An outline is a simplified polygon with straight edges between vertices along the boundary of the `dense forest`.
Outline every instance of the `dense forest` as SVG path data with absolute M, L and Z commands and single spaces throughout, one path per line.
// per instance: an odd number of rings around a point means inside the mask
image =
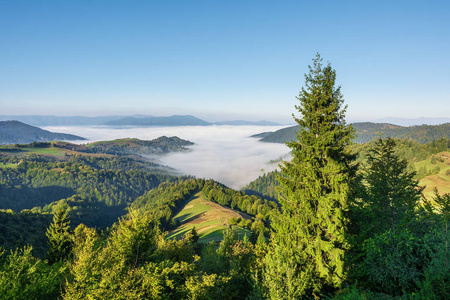
M 442 185 L 450 186 L 450 170 L 443 171 L 439 166 L 439 162 L 450 165 L 450 160 L 443 155 L 438 155 L 450 151 L 450 139 L 442 138 L 423 144 L 406 139 L 395 139 L 396 143 L 394 150 L 395 154 L 408 161 L 408 169 L 415 172 L 415 179 L 420 180 L 428 176 L 444 172 L 444 176 L 449 177 L 449 180 L 445 180 Z M 246 185 L 243 190 L 248 194 L 254 194 L 267 199 L 278 201 L 279 195 L 277 191 L 278 182 L 277 177 L 280 176 L 280 172 L 276 170 L 262 175 Z M 375 146 L 376 139 L 367 143 L 359 144 L 352 144 L 348 146 L 349 151 L 356 155 L 356 161 L 359 165 L 360 170 L 362 173 L 368 164 L 368 155 L 371 149 Z
M 355 129 L 345 123 L 345 107 L 340 88 L 335 86 L 336 72 L 329 64 L 323 65 L 319 54 L 305 77 L 305 85 L 298 96 L 300 117 L 294 119 L 300 126 L 295 139 L 288 142 L 293 159 L 281 162 L 280 171 L 264 175 L 247 187 L 246 192 L 233 190 L 213 180 L 173 176 L 155 164 L 129 155 L 91 153 L 62 144 L 17 145 L 0 149 L 0 295 L 7 299 L 450 299 L 450 279 L 448 223 L 450 219 L 450 194 L 435 190 L 431 198 L 426 200 L 418 180 L 428 175 L 413 167 L 426 160 L 430 165 L 445 166 L 450 141 L 443 137 L 423 144 L 406 139 L 378 138 L 366 144 L 353 144 Z M 216 205 L 244 213 L 249 216 L 236 224 L 236 220 L 229 220 L 220 242 L 202 243 L 195 227 L 176 238 L 168 238 L 169 232 L 181 226 L 174 216 L 188 205 L 194 196 L 198 194 Z M 236 226 L 244 227 L 251 233 L 240 238 L 236 234 Z M 115 151 L 127 152 L 126 147 L 119 147 L 114 141 Z M 136 141 L 124 140 L 127 146 Z

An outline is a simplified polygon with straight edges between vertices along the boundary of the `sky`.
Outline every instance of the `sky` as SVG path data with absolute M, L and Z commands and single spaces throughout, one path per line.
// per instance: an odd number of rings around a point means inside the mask
M 44 1 L 0 0 L 0 115 L 81 115 L 85 116 L 141 114 L 163 116 L 191 114 L 208 121 L 218 121 L 238 119 L 291 122 L 298 101 L 296 97 L 304 83 L 304 76 L 317 52 L 337 71 L 337 84 L 342 86 L 348 121 L 367 121 L 387 117 L 450 117 L 450 34 L 449 1 L 212 1 L 142 1 L 134 0 L 82 1 Z

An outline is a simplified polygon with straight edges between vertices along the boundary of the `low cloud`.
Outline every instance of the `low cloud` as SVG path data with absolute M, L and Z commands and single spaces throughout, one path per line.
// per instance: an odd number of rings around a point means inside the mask
M 289 148 L 282 144 L 263 143 L 249 136 L 266 131 L 274 131 L 281 128 L 280 126 L 197 126 L 175 127 L 134 127 L 118 128 L 98 126 L 92 127 L 61 127 L 51 126 L 44 129 L 56 132 L 71 133 L 85 137 L 89 142 L 103 140 L 111 140 L 121 138 L 136 138 L 150 140 L 162 136 L 175 136 L 192 141 L 196 144 L 191 147 L 189 152 L 178 152 L 156 157 L 157 162 L 175 168 L 182 174 L 194 175 L 199 178 L 214 179 L 232 188 L 239 189 L 266 172 L 274 170 L 278 167 L 278 163 L 270 163 L 271 160 L 276 160 L 281 157 L 285 159 L 289 159 Z

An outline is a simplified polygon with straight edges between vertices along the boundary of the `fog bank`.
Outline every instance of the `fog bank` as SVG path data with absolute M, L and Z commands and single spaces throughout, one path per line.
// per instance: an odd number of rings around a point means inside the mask
M 159 163 L 176 169 L 182 174 L 194 175 L 199 178 L 214 179 L 234 189 L 239 189 L 265 172 L 271 171 L 277 168 L 278 163 L 270 163 L 271 160 L 276 160 L 282 157 L 286 160 L 289 156 L 289 148 L 282 144 L 263 143 L 254 138 L 250 138 L 251 135 L 267 131 L 274 131 L 287 126 L 194 126 L 172 127 L 116 127 L 94 126 L 53 126 L 42 128 L 50 131 L 75 134 L 87 138 L 89 142 L 122 138 L 135 138 L 150 140 L 162 136 L 175 136 L 192 141 L 195 145 L 190 147 L 191 151 L 172 153 L 166 155 L 151 157 Z M 78 143 L 86 143 L 85 140 Z

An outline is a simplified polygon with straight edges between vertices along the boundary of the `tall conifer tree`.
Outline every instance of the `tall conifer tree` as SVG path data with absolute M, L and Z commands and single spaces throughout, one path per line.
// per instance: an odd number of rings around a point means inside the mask
M 288 143 L 292 151 L 292 161 L 282 163 L 281 170 L 283 175 L 279 176 L 282 209 L 280 215 L 273 220 L 272 251 L 268 253 L 266 280 L 270 296 L 274 299 L 296 299 L 321 291 L 325 287 L 338 287 L 345 277 L 344 256 L 347 245 L 345 239 L 347 224 L 346 212 L 348 208 L 349 183 L 356 171 L 352 164 L 354 157 L 344 150 L 354 136 L 354 129 L 345 123 L 345 108 L 340 88 L 335 86 L 336 72 L 330 65 L 323 66 L 318 53 L 311 68 L 309 65 L 309 73 L 305 75 L 305 84 L 297 98 L 301 104 L 295 107 L 301 114 L 301 118 L 293 117 L 300 126 L 296 140 Z
M 422 196 L 423 187 L 419 187 L 418 180 L 413 179 L 416 173 L 408 171 L 408 161 L 397 156 L 394 151 L 396 143 L 391 137 L 384 140 L 380 138 L 376 141 L 375 145 L 370 151 L 368 158 L 369 167 L 365 175 L 367 194 L 364 200 L 365 205 L 364 210 L 368 213 L 368 217 L 365 222 L 366 228 L 369 232 L 369 236 L 382 233 L 390 229 L 394 235 L 400 229 L 409 228 L 417 214 L 417 207 L 419 206 Z
M 70 221 L 68 217 L 68 210 L 60 208 L 55 213 L 53 217 L 53 222 L 47 230 L 46 234 L 48 239 L 48 243 L 49 249 L 47 255 L 49 262 L 52 263 L 65 259 L 69 257 L 72 249 L 72 234 L 70 230 Z

